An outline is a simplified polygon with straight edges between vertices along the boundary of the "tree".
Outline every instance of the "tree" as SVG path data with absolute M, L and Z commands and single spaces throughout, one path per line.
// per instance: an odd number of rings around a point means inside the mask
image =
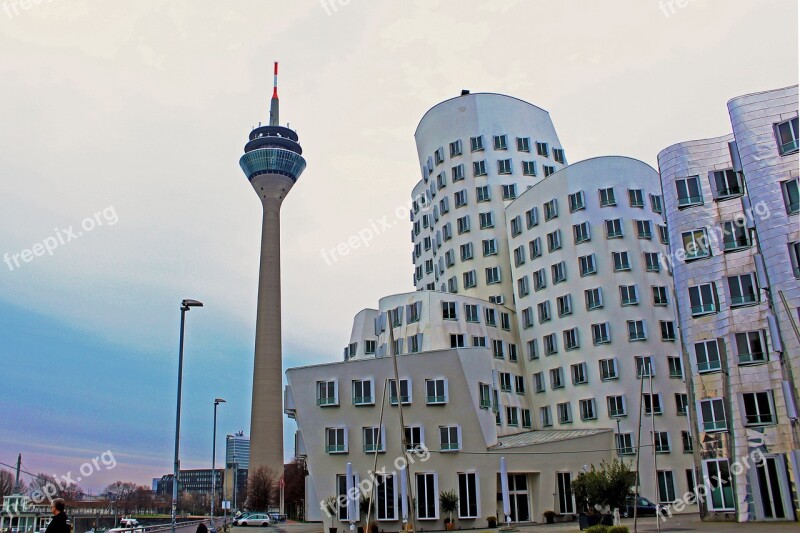
M 450 490 L 440 492 L 440 506 L 442 511 L 448 514 L 448 517 L 445 523 L 453 523 L 452 514 L 457 508 L 459 500 L 459 497 L 455 490 Z
M 579 474 L 571 485 L 572 491 L 583 511 L 590 511 L 598 506 L 603 509 L 604 515 L 616 508 L 620 508 L 624 506 L 627 498 L 632 494 L 631 487 L 635 481 L 635 477 L 629 466 L 625 462 L 615 458 L 611 463 L 601 462 L 599 470 L 593 464 L 590 470 Z
M 0 470 L 0 498 L 11 494 L 14 492 L 15 484 L 15 476 L 10 472 L 6 470 Z
M 277 502 L 278 496 L 278 477 L 274 470 L 265 466 L 261 466 L 253 471 L 250 471 L 248 477 L 246 507 L 251 510 L 266 511 Z
M 134 497 L 137 487 L 136 483 L 123 481 L 117 481 L 105 487 L 104 492 L 108 498 L 114 502 L 114 506 L 117 512 L 127 515 L 132 512 L 134 505 Z
M 37 493 L 42 495 L 41 498 L 47 497 L 50 498 L 63 498 L 69 503 L 78 501 L 82 498 L 83 492 L 80 486 L 73 482 L 69 482 L 63 479 L 58 479 L 54 476 L 43 473 L 39 473 L 31 480 L 29 488 L 31 493 Z M 35 495 L 33 499 L 38 499 Z M 19 492 L 24 491 L 21 488 Z
M 284 500 L 287 512 L 293 519 L 302 519 L 303 508 L 303 504 L 305 497 L 305 479 L 308 473 L 305 463 L 294 458 L 290 464 L 286 465 L 284 473 Z

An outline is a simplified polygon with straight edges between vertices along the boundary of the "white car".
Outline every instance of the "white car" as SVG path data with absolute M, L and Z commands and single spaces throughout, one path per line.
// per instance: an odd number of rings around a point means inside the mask
M 268 514 L 264 513 L 254 513 L 239 519 L 237 525 L 242 526 L 257 526 L 266 527 L 271 525 L 271 519 Z

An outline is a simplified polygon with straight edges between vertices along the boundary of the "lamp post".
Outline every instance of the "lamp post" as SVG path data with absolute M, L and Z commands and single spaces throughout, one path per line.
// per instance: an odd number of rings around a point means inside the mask
M 217 397 L 214 401 L 213 432 L 212 451 L 212 472 L 211 470 L 212 478 L 211 503 L 211 523 L 213 529 L 214 521 L 214 507 L 216 496 L 216 474 L 215 470 L 216 450 L 216 433 L 217 411 L 217 406 L 222 403 L 226 403 L 226 400 Z
M 175 533 L 176 523 L 176 515 L 178 499 L 178 482 L 180 465 L 179 454 L 180 430 L 181 404 L 183 359 L 184 346 L 185 314 L 193 307 L 203 307 L 202 303 L 196 300 L 184 299 L 181 303 L 181 319 L 179 349 L 178 379 L 176 417 L 175 445 L 174 454 L 174 471 L 172 493 L 171 524 L 171 532 Z

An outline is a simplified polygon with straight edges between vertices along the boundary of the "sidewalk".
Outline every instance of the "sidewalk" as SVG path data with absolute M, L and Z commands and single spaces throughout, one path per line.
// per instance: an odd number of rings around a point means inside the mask
M 664 533 L 673 532 L 691 532 L 732 533 L 736 532 L 766 530 L 765 533 L 775 533 L 792 532 L 797 533 L 800 529 L 797 522 L 752 522 L 746 523 L 724 522 L 702 522 L 697 514 L 688 514 L 686 515 L 676 515 L 660 523 L 660 531 Z M 524 526 L 518 528 L 520 532 L 533 533 L 579 532 L 578 521 L 547 525 L 547 524 Z M 639 533 L 654 533 L 658 531 L 655 517 L 647 517 L 638 519 L 637 528 Z M 622 519 L 622 525 L 627 526 L 633 533 L 633 519 Z

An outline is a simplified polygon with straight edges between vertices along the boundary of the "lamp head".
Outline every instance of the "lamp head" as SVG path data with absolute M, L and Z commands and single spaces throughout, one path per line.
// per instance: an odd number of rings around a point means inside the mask
M 181 304 L 181 308 L 188 311 L 191 307 L 203 307 L 203 303 L 199 301 L 191 299 L 184 299 Z
M 226 403 L 226 400 L 221 398 L 217 398 L 214 400 L 214 404 L 217 405 L 222 403 Z

